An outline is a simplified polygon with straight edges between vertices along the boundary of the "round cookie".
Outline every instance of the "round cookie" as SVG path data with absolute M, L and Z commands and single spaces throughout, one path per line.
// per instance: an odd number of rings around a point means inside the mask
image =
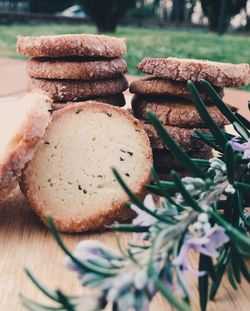
M 124 107 L 126 103 L 126 101 L 124 96 L 121 92 L 121 94 L 118 94 L 104 97 L 96 98 L 94 100 L 95 102 L 99 102 L 108 104 L 119 107 Z M 72 102 L 62 103 L 58 102 L 56 103 L 52 103 L 52 109 L 55 110 L 65 108 L 66 105 L 83 103 L 81 102 Z
M 29 93 L 17 100 L 2 101 L 0 104 L 0 130 L 1 134 L 0 163 L 0 202 L 7 200 L 17 185 L 22 170 L 28 161 L 32 158 L 33 154 L 43 137 L 47 126 L 49 125 L 51 116 L 50 115 L 49 110 L 51 106 L 51 99 L 44 92 L 37 90 Z
M 145 193 L 145 185 L 151 181 L 152 152 L 148 138 L 140 122 L 123 109 L 104 104 L 92 102 L 70 105 L 53 113 L 53 119 L 44 137 L 45 143 L 38 148 L 22 175 L 21 187 L 31 207 L 46 224 L 48 214 L 52 217 L 59 231 L 66 232 L 79 232 L 91 230 L 101 230 L 115 221 L 123 221 L 131 217 L 132 213 L 130 209 L 126 207 L 128 196 L 114 177 L 111 167 L 115 167 L 128 185 L 136 195 L 140 196 Z
M 104 35 L 82 34 L 69 34 L 67 35 L 36 36 L 18 36 L 17 39 L 16 50 L 21 54 L 32 57 L 56 57 L 73 56 L 96 57 L 100 57 L 111 58 L 124 56 L 126 52 L 126 42 L 124 38 L 118 38 Z
M 250 82 L 250 66 L 247 64 L 236 64 L 216 62 L 205 60 L 187 59 L 175 58 L 171 57 L 165 58 L 151 58 L 149 57 L 142 60 L 137 67 L 141 71 L 149 74 L 153 74 L 155 77 L 159 77 L 179 81 L 188 81 L 186 80 L 199 81 L 203 78 L 212 84 L 221 87 L 227 87 L 248 85 Z
M 194 149 L 198 149 L 204 147 L 205 145 L 201 140 L 194 137 L 193 136 L 194 132 L 195 134 L 195 129 L 190 128 L 183 128 L 166 125 L 164 127 L 168 132 L 171 137 L 181 146 L 184 151 L 190 151 Z M 147 133 L 150 140 L 151 146 L 154 149 L 161 149 L 165 148 L 165 146 L 162 141 L 162 140 L 158 135 L 156 131 L 153 126 L 146 121 L 142 120 L 140 120 L 146 133 Z M 197 129 L 202 133 L 206 134 L 210 133 L 208 129 L 200 128 L 202 129 Z
M 116 77 L 127 72 L 127 65 L 125 60 L 121 58 L 117 58 L 108 60 L 104 60 L 88 61 L 80 59 L 63 59 L 33 58 L 28 61 L 27 66 L 27 72 L 29 76 L 34 78 L 53 79 L 59 79 L 82 80 L 94 80 L 99 79 Z
M 187 128 L 202 127 L 207 127 L 203 120 L 200 116 L 195 106 L 190 102 L 186 100 L 178 98 L 163 96 L 145 96 L 135 95 L 132 99 L 131 105 L 134 112 L 135 117 L 140 118 L 147 120 L 148 118 L 147 114 L 147 110 L 152 110 L 155 114 L 163 124 Z M 225 116 L 220 112 L 216 106 L 206 106 L 211 116 L 217 124 L 221 127 L 227 125 L 229 123 Z
M 146 95 L 160 95 L 175 96 L 180 97 L 191 100 L 190 94 L 187 88 L 187 83 L 184 81 L 174 81 L 161 78 L 151 77 L 146 77 L 148 78 L 138 79 L 133 81 L 130 85 L 130 92 L 135 94 Z M 210 102 L 210 98 L 204 91 L 202 87 L 198 86 L 197 87 L 202 97 L 206 102 Z M 223 88 L 215 87 L 215 89 L 221 98 L 224 96 Z
M 177 160 L 169 150 L 163 149 L 153 149 L 153 156 L 154 166 L 157 171 L 158 172 L 162 172 L 174 170 L 181 170 L 185 169 L 181 163 Z M 210 159 L 212 156 L 212 149 L 205 146 L 205 147 L 198 149 L 191 150 L 187 153 L 190 157 L 195 158 L 206 159 Z
M 40 79 L 30 78 L 29 85 L 30 89 L 38 88 L 43 90 L 47 92 L 52 97 L 53 101 L 58 102 L 79 101 L 98 97 L 102 97 L 111 95 L 120 94 L 128 88 L 128 83 L 125 76 L 121 75 L 120 77 L 110 79 L 96 80 L 92 81 L 76 80 L 54 80 Z

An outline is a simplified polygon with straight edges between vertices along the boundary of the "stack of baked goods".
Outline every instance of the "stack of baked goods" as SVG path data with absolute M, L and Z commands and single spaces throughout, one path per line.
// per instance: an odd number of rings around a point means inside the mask
M 164 125 L 169 133 L 176 141 L 191 157 L 206 158 L 211 157 L 211 149 L 193 136 L 195 128 L 204 133 L 209 132 L 195 107 L 192 103 L 187 87 L 187 81 L 191 80 L 196 83 L 199 90 L 207 106 L 208 110 L 213 118 L 220 127 L 224 127 L 229 121 L 224 117 L 199 86 L 198 81 L 204 79 L 210 82 L 222 98 L 224 96 L 223 88 L 247 85 L 249 82 L 249 65 L 245 64 L 236 65 L 232 64 L 189 59 L 170 58 L 144 58 L 138 66 L 139 70 L 152 76 L 133 81 L 130 86 L 130 92 L 135 94 L 132 99 L 132 107 L 134 115 L 140 119 L 150 139 L 154 158 L 154 165 L 162 178 L 166 177 L 171 169 L 183 170 L 180 164 L 176 161 L 168 150 L 166 150 L 156 132 L 147 120 L 147 109 L 152 110 Z
M 53 100 L 53 109 L 62 108 L 65 103 L 74 102 L 79 102 L 92 99 L 118 106 L 124 106 L 125 104 L 123 93 L 128 87 L 128 83 L 124 75 L 127 71 L 127 64 L 123 57 L 126 52 L 126 44 L 125 39 L 112 37 L 103 35 L 78 34 L 72 35 L 34 36 L 19 36 L 17 40 L 17 51 L 22 54 L 31 57 L 27 64 L 27 72 L 29 76 L 29 89 L 39 88 L 49 93 Z

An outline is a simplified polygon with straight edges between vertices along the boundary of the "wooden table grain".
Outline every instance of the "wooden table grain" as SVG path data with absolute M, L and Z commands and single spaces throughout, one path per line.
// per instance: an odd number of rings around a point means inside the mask
M 51 289 L 55 289 L 59 288 L 66 293 L 71 294 L 80 294 L 83 290 L 79 285 L 75 275 L 65 269 L 64 264 L 65 257 L 46 228 L 28 206 L 24 198 L 18 189 L 17 189 L 13 197 L 3 204 L 0 205 L 0 295 L 0 311 L 23 311 L 26 309 L 21 305 L 19 294 L 21 293 L 38 302 L 45 303 L 50 303 L 34 286 L 24 273 L 24 267 L 28 267 L 39 279 Z M 227 311 L 231 310 L 244 311 L 250 311 L 250 286 L 244 279 L 236 292 L 231 287 L 225 275 L 215 302 L 209 302 L 208 311 Z M 104 232 L 106 233 L 78 234 L 73 235 L 65 234 L 62 235 L 67 246 L 72 250 L 80 240 L 87 239 L 95 239 L 100 241 L 113 248 L 117 248 L 115 236 L 113 232 Z M 190 283 L 190 289 L 193 310 L 199 310 L 199 304 L 197 292 L 197 284 L 196 280 L 192 275 L 188 274 L 187 276 Z M 151 306 L 151 311 L 168 311 L 173 309 L 158 295 L 154 300 Z M 234 98 L 238 100 L 236 104 L 247 114 L 245 92 L 241 98 L 239 91 L 237 94 L 231 93 Z M 121 234 L 121 241 L 125 246 L 131 239 L 131 234 Z M 192 254 L 191 260 L 194 267 L 198 264 L 194 253 Z M 230 93 L 226 95 L 230 99 Z

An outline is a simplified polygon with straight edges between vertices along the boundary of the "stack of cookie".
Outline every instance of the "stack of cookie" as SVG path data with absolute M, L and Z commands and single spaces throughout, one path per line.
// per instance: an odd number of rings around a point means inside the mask
M 165 149 L 160 138 L 158 138 L 157 133 L 147 120 L 147 109 L 152 110 L 164 125 L 169 133 L 177 142 L 191 157 L 206 158 L 211 157 L 212 150 L 198 139 L 193 137 L 194 130 L 197 129 L 204 133 L 208 133 L 204 123 L 192 102 L 187 87 L 187 81 L 190 80 L 197 82 L 202 79 L 205 79 L 211 83 L 222 98 L 223 96 L 223 87 L 248 85 L 250 72 L 249 65 L 245 64 L 236 65 L 206 61 L 188 59 L 168 58 L 145 58 L 138 66 L 138 70 L 153 76 L 133 81 L 130 86 L 130 92 L 134 94 L 132 101 L 132 107 L 134 115 L 141 120 L 150 139 L 154 158 L 154 166 L 160 174 L 168 176 L 169 170 L 174 169 L 181 171 L 184 169 L 177 162 L 169 151 Z M 218 125 L 222 127 L 229 123 L 228 121 L 213 104 L 198 84 L 197 86 L 211 115 Z
M 81 34 L 79 35 L 64 35 L 29 37 L 25 37 L 19 36 L 17 40 L 17 51 L 22 54 L 31 57 L 27 64 L 27 72 L 29 76 L 29 89 L 39 88 L 50 94 L 54 102 L 53 106 L 55 109 L 63 107 L 65 103 L 86 101 L 92 99 L 118 106 L 124 106 L 125 104 L 123 93 L 128 87 L 128 83 L 124 75 L 127 71 L 127 66 L 126 61 L 122 58 L 126 52 L 126 44 L 124 39 L 100 35 Z

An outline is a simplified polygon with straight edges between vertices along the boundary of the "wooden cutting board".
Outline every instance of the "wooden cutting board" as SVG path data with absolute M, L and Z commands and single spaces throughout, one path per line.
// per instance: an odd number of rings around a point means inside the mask
M 51 289 L 55 289 L 59 288 L 66 293 L 71 294 L 79 294 L 84 291 L 79 285 L 76 276 L 72 273 L 66 270 L 63 265 L 65 256 L 61 251 L 46 228 L 40 221 L 27 205 L 23 196 L 18 189 L 13 197 L 5 203 L 0 205 L 0 285 L 0 311 L 23 311 L 26 309 L 20 304 L 19 294 L 21 293 L 38 302 L 50 304 L 50 303 L 34 286 L 24 273 L 24 267 L 28 267 L 39 279 Z M 233 310 L 242 311 L 250 311 L 250 286 L 244 279 L 237 292 L 233 290 L 225 275 L 220 289 L 216 298 L 216 303 L 210 301 L 208 310 L 225 311 Z M 70 235 L 68 234 L 63 234 L 63 238 L 68 247 L 72 250 L 79 241 L 83 239 L 95 239 L 100 241 L 113 248 L 117 248 L 115 234 L 111 232 L 103 233 L 81 234 Z M 187 275 L 190 285 L 190 291 L 192 298 L 192 302 L 193 310 L 199 310 L 199 305 L 196 279 L 191 275 Z M 174 310 L 158 295 L 154 300 L 151 307 L 151 311 L 163 311 Z M 124 246 L 132 239 L 131 234 L 121 234 L 121 240 Z M 191 260 L 194 267 L 196 267 L 197 261 L 193 253 Z M 244 104 L 238 102 L 240 106 Z

